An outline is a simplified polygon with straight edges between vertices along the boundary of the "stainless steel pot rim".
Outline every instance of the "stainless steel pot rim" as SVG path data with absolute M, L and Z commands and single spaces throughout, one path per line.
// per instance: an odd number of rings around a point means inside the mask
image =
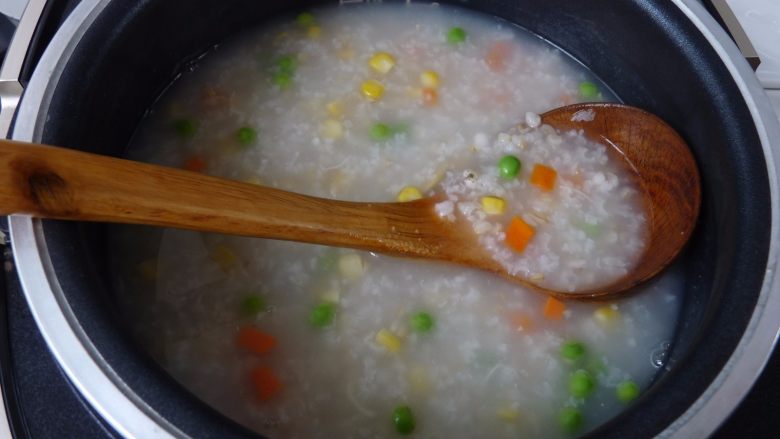
M 749 66 L 731 40 L 697 0 L 672 0 L 713 46 L 739 87 L 751 113 L 759 135 L 766 160 L 770 188 L 772 221 L 767 268 L 761 292 L 745 333 L 733 354 L 713 382 L 691 407 L 661 433 L 660 437 L 704 437 L 712 433 L 744 397 L 764 367 L 780 331 L 780 274 L 778 270 L 780 201 L 777 170 L 780 164 L 780 126 L 768 99 Z M 120 433 L 129 437 L 185 437 L 183 433 L 160 416 L 129 388 L 103 359 L 84 332 L 66 300 L 52 268 L 40 221 L 26 216 L 12 216 L 9 221 L 17 269 L 32 313 L 49 347 L 72 382 L 101 415 Z M 61 73 L 76 45 L 94 20 L 111 0 L 83 0 L 67 19 L 43 55 L 28 86 L 18 112 L 12 138 L 31 142 L 40 139 L 48 105 Z

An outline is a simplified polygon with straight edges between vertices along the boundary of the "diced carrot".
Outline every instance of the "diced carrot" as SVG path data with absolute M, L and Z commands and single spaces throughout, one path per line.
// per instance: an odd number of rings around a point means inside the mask
M 563 318 L 563 314 L 565 310 L 565 304 L 562 302 L 552 297 L 549 297 L 546 302 L 543 309 L 543 315 L 547 318 L 551 320 L 559 320 Z
M 206 162 L 203 157 L 196 155 L 186 160 L 183 167 L 187 170 L 195 172 L 203 172 L 206 168 Z
M 552 191 L 555 185 L 557 173 L 553 168 L 540 164 L 535 164 L 530 179 L 531 183 L 543 190 L 548 191 Z
M 438 94 L 436 90 L 432 88 L 422 88 L 422 101 L 425 106 L 435 106 L 438 102 Z
M 511 54 L 511 48 L 509 42 L 505 41 L 498 41 L 493 43 L 485 57 L 485 61 L 490 69 L 496 72 L 504 71 L 507 62 Z
M 271 335 L 258 330 L 250 326 L 244 326 L 239 331 L 237 338 L 238 345 L 248 350 L 258 354 L 265 354 L 272 350 L 277 344 L 277 339 Z
M 281 392 L 282 388 L 282 383 L 269 367 L 259 366 L 252 370 L 251 375 L 251 379 L 254 385 L 256 393 L 261 401 L 266 401 L 270 399 Z
M 506 231 L 506 236 L 505 240 L 508 246 L 519 253 L 523 252 L 535 233 L 535 229 L 524 221 L 518 216 L 514 216 Z
M 519 332 L 528 332 L 533 330 L 534 323 L 532 318 L 528 314 L 524 312 L 514 312 L 509 315 L 509 323 L 513 329 Z

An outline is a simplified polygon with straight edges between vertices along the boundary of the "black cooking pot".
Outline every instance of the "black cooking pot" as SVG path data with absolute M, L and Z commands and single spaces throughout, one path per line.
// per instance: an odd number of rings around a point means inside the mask
M 697 231 L 681 260 L 686 279 L 684 301 L 665 367 L 659 371 L 652 386 L 626 411 L 591 433 L 603 437 L 647 437 L 676 430 L 672 425 L 708 390 L 741 341 L 760 299 L 770 294 L 765 283 L 774 205 L 764 146 L 741 84 L 705 35 L 685 11 L 695 1 L 605 0 L 575 1 L 567 0 L 443 1 L 505 18 L 544 37 L 579 60 L 607 84 L 624 102 L 656 113 L 677 129 L 693 149 L 703 179 L 703 203 Z M 47 91 L 34 92 L 37 101 L 19 115 L 16 134 L 46 143 L 120 156 L 145 112 L 182 70 L 214 45 L 280 14 L 289 14 L 316 3 L 311 1 L 191 0 L 184 2 L 161 0 L 82 1 L 82 23 L 71 24 L 69 40 L 56 42 L 47 79 L 31 82 L 31 87 L 46 85 Z M 18 218 L 14 239 L 25 290 L 51 348 L 65 358 L 69 347 L 58 344 L 56 328 L 46 324 L 46 310 L 35 303 L 39 294 L 51 294 L 86 352 L 112 384 L 165 432 L 198 437 L 241 437 L 253 434 L 211 410 L 168 377 L 129 337 L 114 306 L 111 277 L 107 261 L 112 257 L 103 225 L 36 220 L 26 229 Z M 24 272 L 30 251 L 40 256 L 44 286 Z M 84 393 L 99 392 L 77 377 L 79 369 L 64 362 L 65 369 Z M 715 429 L 748 388 L 742 390 L 728 408 L 709 421 Z M 102 412 L 117 426 L 121 419 L 98 401 Z

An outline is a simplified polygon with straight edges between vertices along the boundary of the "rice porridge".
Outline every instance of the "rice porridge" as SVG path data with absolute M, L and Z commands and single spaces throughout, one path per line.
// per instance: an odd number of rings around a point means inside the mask
M 569 437 L 589 431 L 633 403 L 661 366 L 677 320 L 683 278 L 674 267 L 627 299 L 606 303 L 563 303 L 526 290 L 489 273 L 449 265 L 304 244 L 135 226 L 111 226 L 110 239 L 120 250 L 112 264 L 120 309 L 138 341 L 176 380 L 218 411 L 265 436 L 286 437 Z M 572 283 L 596 283 L 629 270 L 642 250 L 646 223 L 637 191 L 606 157 L 604 147 L 539 124 L 538 113 L 573 102 L 616 99 L 601 82 L 562 52 L 510 23 L 452 7 L 409 4 L 333 6 L 288 17 L 216 47 L 190 67 L 152 108 L 127 150 L 127 157 L 328 198 L 362 201 L 405 201 L 436 193 L 444 195 L 437 208 L 441 216 L 464 215 L 485 244 L 513 269 L 552 287 L 571 288 Z

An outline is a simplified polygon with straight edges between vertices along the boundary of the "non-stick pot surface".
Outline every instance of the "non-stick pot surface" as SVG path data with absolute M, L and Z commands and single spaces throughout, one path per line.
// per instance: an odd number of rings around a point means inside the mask
M 451 2 L 502 17 L 546 38 L 580 60 L 609 85 L 625 102 L 654 112 L 672 124 L 690 144 L 701 170 L 704 188 L 702 211 L 697 231 L 683 259 L 686 283 L 684 304 L 666 367 L 643 397 L 627 411 L 594 432 L 600 436 L 633 437 L 656 435 L 678 418 L 707 388 L 732 354 L 749 321 L 764 279 L 770 236 L 770 198 L 767 168 L 756 128 L 737 84 L 710 44 L 674 3 L 638 0 L 574 2 L 568 0 L 528 1 Z M 51 96 L 40 110 L 46 117 L 39 141 L 119 156 L 145 112 L 163 90 L 189 62 L 215 44 L 270 17 L 308 6 L 313 2 L 259 2 L 243 0 L 173 2 L 160 0 L 109 2 L 76 45 Z M 41 225 L 53 272 L 79 326 L 108 369 L 158 416 L 185 434 L 201 437 L 229 437 L 250 434 L 189 396 L 143 353 L 124 331 L 113 305 L 107 262 L 109 252 L 103 226 L 46 221 Z

